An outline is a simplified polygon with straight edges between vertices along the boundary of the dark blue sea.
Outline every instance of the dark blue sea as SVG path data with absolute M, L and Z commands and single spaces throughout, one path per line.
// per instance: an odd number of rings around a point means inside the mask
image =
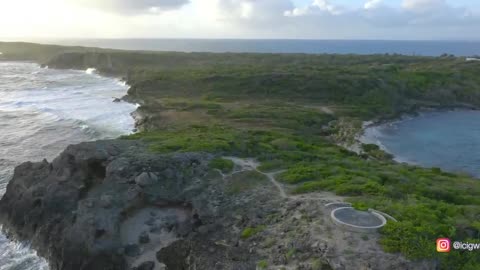
M 48 40 L 34 40 L 35 42 L 50 43 L 66 45 L 77 45 L 119 49 L 134 50 L 174 51 L 191 52 L 240 52 L 263 53 L 311 53 L 316 54 L 325 53 L 348 54 L 378 54 L 393 53 L 409 55 L 438 56 L 445 53 L 460 56 L 469 56 L 480 55 L 480 41 L 391 41 L 369 40 L 285 40 L 221 39 L 66 39 L 62 40 L 58 39 L 52 39 Z
M 476 177 L 480 177 L 480 111 L 451 111 L 447 112 L 434 112 L 422 113 L 418 117 L 408 118 L 402 120 L 368 128 L 365 132 L 364 140 L 369 143 L 375 143 L 381 146 L 385 150 L 395 155 L 397 161 L 411 163 L 427 167 L 438 167 L 451 172 L 459 172 L 468 174 Z

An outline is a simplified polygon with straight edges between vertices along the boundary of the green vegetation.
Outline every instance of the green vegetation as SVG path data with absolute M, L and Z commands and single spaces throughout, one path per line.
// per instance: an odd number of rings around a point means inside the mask
M 148 96 L 145 106 L 161 103 L 156 97 L 169 98 L 181 98 L 194 103 L 200 100 L 211 102 L 223 102 L 246 101 L 258 111 L 249 116 L 255 116 L 269 114 L 271 109 L 264 103 L 273 102 L 282 105 L 278 109 L 281 114 L 284 106 L 295 106 L 308 119 L 311 109 L 315 109 L 317 105 L 332 105 L 335 113 L 368 119 L 379 117 L 397 117 L 399 113 L 413 111 L 422 106 L 444 107 L 457 105 L 461 103 L 480 104 L 480 79 L 479 75 L 480 65 L 474 62 L 466 62 L 464 58 L 446 57 L 437 58 L 394 55 L 369 55 L 365 56 L 347 55 L 264 54 L 232 54 L 152 52 L 137 52 L 77 47 L 67 47 L 21 43 L 0 43 L 0 51 L 4 52 L 3 58 L 41 61 L 52 67 L 79 68 L 95 67 L 100 71 L 125 76 L 132 86 L 130 95 L 139 98 Z M 250 117 L 237 111 L 233 116 Z M 288 122 L 304 119 L 292 117 Z
M 312 263 L 312 269 L 315 270 L 321 270 L 322 268 L 322 261 L 318 259 L 315 259 Z
M 231 194 L 237 194 L 243 192 L 248 191 L 260 185 L 267 183 L 267 178 L 263 175 L 255 171 L 246 171 L 244 172 L 236 173 L 228 178 L 227 191 Z
M 379 146 L 374 144 L 362 144 L 361 147 L 365 154 L 366 154 L 370 157 L 380 160 L 386 160 L 393 159 L 393 157 L 392 155 L 385 152 L 386 151 L 381 150 Z
M 0 60 L 4 59 L 9 60 L 27 60 L 31 61 L 44 62 L 49 61 L 53 57 L 60 53 L 72 51 L 77 52 L 97 51 L 97 49 L 89 49 L 81 47 L 68 47 L 53 45 L 44 45 L 21 42 L 0 42 L 0 51 L 4 54 L 0 56 Z
M 259 261 L 257 265 L 258 268 L 261 269 L 267 269 L 268 267 L 268 262 L 265 260 L 261 260 L 263 261 Z
M 289 249 L 286 255 L 286 259 L 288 260 L 291 260 L 294 256 L 296 252 L 296 249 L 292 248 L 293 249 Z
M 319 259 L 314 259 L 311 266 L 312 270 L 330 270 L 332 269 L 329 264 Z
M 266 226 L 262 225 L 255 227 L 248 227 L 243 230 L 241 234 L 241 238 L 246 239 L 247 239 L 265 230 Z
M 276 238 L 272 237 L 267 237 L 264 242 L 264 247 L 269 248 L 273 247 L 276 243 L 277 242 Z
M 321 137 L 295 134 L 284 132 L 243 130 L 215 126 L 202 128 L 200 133 L 207 138 L 216 138 L 207 144 L 197 139 L 182 145 L 182 137 L 189 132 L 190 136 L 196 136 L 192 129 L 160 132 L 162 140 L 156 140 L 156 135 L 138 134 L 131 137 L 151 140 L 152 150 L 164 149 L 166 145 L 172 146 L 171 139 L 176 141 L 170 149 L 178 151 L 191 151 L 192 147 L 198 151 L 217 151 L 221 153 L 249 157 L 254 156 L 264 163 L 272 162 L 280 168 L 287 168 L 287 171 L 280 175 L 280 179 L 293 186 L 296 193 L 319 191 L 330 191 L 349 197 L 356 207 L 360 209 L 374 208 L 388 213 L 398 219 L 399 223 L 389 222 L 382 232 L 383 236 L 381 242 L 386 250 L 392 252 L 401 252 L 410 258 L 440 258 L 446 264 L 454 257 L 437 254 L 433 243 L 437 237 L 449 237 L 453 239 L 466 239 L 472 232 L 479 233 L 476 221 L 480 211 L 480 186 L 477 180 L 461 175 L 446 173 L 433 169 L 427 169 L 395 163 L 390 161 L 380 161 L 365 159 L 329 143 Z M 243 192 L 259 181 L 248 182 L 254 177 L 239 175 L 237 180 L 233 180 L 232 193 Z M 242 233 L 242 237 L 248 238 L 257 231 L 253 228 L 248 228 Z M 462 264 L 478 263 L 476 256 L 466 260 L 462 259 Z M 279 139 L 293 147 L 278 147 Z
M 368 206 L 363 202 L 361 201 L 357 201 L 353 203 L 352 204 L 352 208 L 353 206 L 356 210 L 363 211 L 367 211 L 369 210 Z
M 217 169 L 223 172 L 223 173 L 227 173 L 232 171 L 234 167 L 234 163 L 230 160 L 225 159 L 221 158 L 217 158 L 213 160 L 209 163 L 210 168 Z
M 148 116 L 142 124 L 142 131 L 125 139 L 139 139 L 148 142 L 151 150 L 159 153 L 204 151 L 216 154 L 258 158 L 262 171 L 287 170 L 278 177 L 296 193 L 328 191 L 345 196 L 359 209 L 374 208 L 392 215 L 398 222 L 389 222 L 382 232 L 381 243 L 386 251 L 402 253 L 412 259 L 428 258 L 440 261 L 441 269 L 479 269 L 480 257 L 474 252 L 455 252 L 440 255 L 435 249 L 435 238 L 446 237 L 457 240 L 478 239 L 480 235 L 480 181 L 465 175 L 446 173 L 437 168 L 429 169 L 394 163 L 390 156 L 373 145 L 362 145 L 365 155 L 357 155 L 337 146 L 335 142 L 349 141 L 359 129 L 362 120 L 395 118 L 404 113 L 414 112 L 423 107 L 444 108 L 459 106 L 480 106 L 480 63 L 453 57 L 416 57 L 396 55 L 367 55 L 235 54 L 132 52 L 78 48 L 42 47 L 28 48 L 31 54 L 23 54 L 28 49 L 1 42 L 0 49 L 8 60 L 20 56 L 34 60 L 56 56 L 46 64 L 53 67 L 76 68 L 95 67 L 101 71 L 125 76 L 131 87 L 129 97 L 142 101 L 141 112 Z M 254 175 L 240 175 L 239 179 L 232 179 L 230 193 L 246 192 L 262 181 Z M 222 160 L 213 160 L 211 167 L 227 172 L 232 165 Z M 260 227 L 246 228 L 242 233 L 242 238 L 249 238 L 264 229 Z
M 362 145 L 365 155 L 359 156 L 333 144 L 331 138 L 349 138 L 358 131 L 358 121 L 364 119 L 393 117 L 403 112 L 415 110 L 421 106 L 454 106 L 461 102 L 480 103 L 480 80 L 472 75 L 475 70 L 480 71 L 480 65 L 472 65 L 457 59 L 416 58 L 395 56 L 352 56 L 350 60 L 343 56 L 314 56 L 308 65 L 301 56 L 284 56 L 298 61 L 291 65 L 257 65 L 224 67 L 219 61 L 215 69 L 210 69 L 208 64 L 202 69 L 170 70 L 166 72 L 146 71 L 142 74 L 130 92 L 138 97 L 146 96 L 151 97 L 144 107 L 151 112 L 154 107 L 193 113 L 180 124 L 173 121 L 160 131 L 153 127 L 129 138 L 149 141 L 151 150 L 161 152 L 184 151 L 205 151 L 223 155 L 257 158 L 262 164 L 261 171 L 287 169 L 279 177 L 281 181 L 291 186 L 294 193 L 329 191 L 345 196 L 359 209 L 374 208 L 393 215 L 399 222 L 389 222 L 382 232 L 381 244 L 388 252 L 401 252 L 411 259 L 432 258 L 440 260 L 443 265 L 479 265 L 479 259 L 474 256 L 437 254 L 435 248 L 435 238 L 448 237 L 455 239 L 465 239 L 480 232 L 475 223 L 480 213 L 480 182 L 463 175 L 449 174 L 437 169 L 426 169 L 394 163 L 389 155 L 374 145 Z M 232 181 L 231 194 L 250 190 L 257 181 L 249 182 L 250 177 L 242 177 Z M 253 58 L 265 58 L 262 63 L 273 61 L 270 56 L 248 55 Z M 241 235 L 248 238 L 256 231 L 248 227 Z M 189 102 L 172 104 L 171 100 L 181 100 L 188 96 Z M 335 65 L 325 59 L 330 57 L 338 61 Z M 160 111 L 164 119 L 170 116 Z M 194 119 L 201 119 L 202 126 L 197 123 Z M 334 111 L 333 115 L 324 108 Z

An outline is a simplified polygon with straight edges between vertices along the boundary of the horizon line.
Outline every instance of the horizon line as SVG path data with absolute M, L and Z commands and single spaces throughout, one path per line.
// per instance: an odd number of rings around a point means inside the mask
M 194 40 L 217 41 L 223 41 L 227 40 L 238 41 L 385 41 L 408 42 L 480 42 L 480 39 L 370 39 L 366 38 L 362 39 L 358 38 L 334 38 L 330 39 L 314 38 L 208 38 L 186 37 L 109 37 L 103 38 L 91 37 L 93 38 L 85 37 L 11 37 L 0 37 L 0 41 L 15 42 L 27 42 L 44 40 L 48 40 L 52 41 L 55 40 L 59 41 L 64 40 Z

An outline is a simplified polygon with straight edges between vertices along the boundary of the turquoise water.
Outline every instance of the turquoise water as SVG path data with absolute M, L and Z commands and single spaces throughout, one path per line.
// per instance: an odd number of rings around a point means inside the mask
M 446 171 L 455 172 L 462 172 L 476 177 L 480 177 L 480 111 L 450 111 L 448 112 L 436 112 L 422 113 L 420 116 L 378 126 L 367 129 L 364 137 L 367 142 L 377 143 L 387 151 L 395 155 L 397 161 L 406 162 L 428 167 L 439 167 Z

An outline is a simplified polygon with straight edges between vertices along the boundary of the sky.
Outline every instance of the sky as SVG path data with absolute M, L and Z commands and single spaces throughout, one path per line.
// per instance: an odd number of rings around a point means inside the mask
M 373 39 L 396 40 L 480 40 L 480 1 L 476 0 L 289 0 L 0 0 L 0 38 L 7 39 L 54 38 L 261 38 L 292 39 Z

